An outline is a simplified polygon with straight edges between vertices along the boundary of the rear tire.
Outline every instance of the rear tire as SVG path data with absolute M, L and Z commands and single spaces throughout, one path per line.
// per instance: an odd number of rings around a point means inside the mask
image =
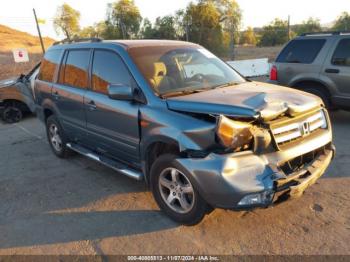
M 62 158 L 66 158 L 68 157 L 70 152 L 69 148 L 66 147 L 67 140 L 63 129 L 57 119 L 56 116 L 52 115 L 50 116 L 49 116 L 46 122 L 46 129 L 48 141 L 52 150 L 57 157 Z
M 195 225 L 202 221 L 205 215 L 212 210 L 200 195 L 191 181 L 190 176 L 176 161 L 177 156 L 168 154 L 159 157 L 152 166 L 150 176 L 150 184 L 153 195 L 157 203 L 163 212 L 169 216 L 173 220 L 181 224 L 188 225 Z
M 2 113 L 2 117 L 3 121 L 10 124 L 19 122 L 23 117 L 23 113 L 20 104 L 19 104 L 15 102 L 11 102 L 6 104 L 4 109 Z

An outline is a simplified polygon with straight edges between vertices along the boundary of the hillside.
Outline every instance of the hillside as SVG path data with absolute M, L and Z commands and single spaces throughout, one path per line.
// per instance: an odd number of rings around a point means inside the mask
M 38 37 L 27 33 L 19 31 L 3 25 L 0 25 L 0 52 L 5 52 L 10 51 L 15 48 L 24 48 L 28 49 L 28 51 L 32 53 L 41 52 L 40 42 Z M 56 40 L 50 39 L 52 38 L 45 37 L 44 40 L 44 44 L 46 48 L 50 46 Z

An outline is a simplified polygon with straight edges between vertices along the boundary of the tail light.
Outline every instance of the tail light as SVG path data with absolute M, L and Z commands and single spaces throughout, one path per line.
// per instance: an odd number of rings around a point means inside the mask
M 270 73 L 270 80 L 277 81 L 278 77 L 278 73 L 277 68 L 274 64 L 274 66 L 272 66 Z

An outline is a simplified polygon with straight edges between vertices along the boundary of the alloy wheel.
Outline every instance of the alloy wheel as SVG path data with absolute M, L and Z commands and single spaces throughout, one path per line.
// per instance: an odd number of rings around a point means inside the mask
M 159 177 L 159 189 L 161 196 L 163 200 L 167 205 L 170 208 L 174 211 L 182 214 L 187 213 L 191 211 L 194 205 L 195 201 L 195 196 L 193 187 L 191 183 L 187 177 L 180 171 L 175 168 L 168 168 L 163 170 Z
M 50 139 L 51 144 L 56 151 L 59 152 L 62 150 L 62 140 L 59 131 L 58 127 L 54 124 L 51 124 L 49 129 L 49 133 Z

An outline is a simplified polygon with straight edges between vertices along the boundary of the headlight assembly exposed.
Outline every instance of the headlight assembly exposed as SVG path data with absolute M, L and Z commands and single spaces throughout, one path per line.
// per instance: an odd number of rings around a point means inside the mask
M 237 151 L 247 150 L 252 148 L 253 144 L 254 137 L 251 131 L 252 125 L 248 123 L 239 122 L 239 121 L 232 120 L 222 115 L 218 118 L 217 131 L 217 136 L 219 139 L 221 144 L 227 148 L 231 148 Z

